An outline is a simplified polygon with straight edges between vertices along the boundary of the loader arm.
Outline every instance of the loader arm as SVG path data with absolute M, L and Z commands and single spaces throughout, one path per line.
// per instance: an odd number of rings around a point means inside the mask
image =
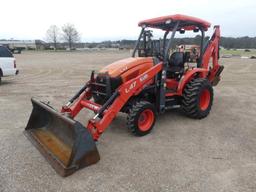
M 135 78 L 128 81 L 120 86 L 106 102 L 103 106 L 89 100 L 91 95 L 90 93 L 91 91 L 89 87 L 86 89 L 84 91 L 77 100 L 73 104 L 68 107 L 63 105 L 61 112 L 68 112 L 70 117 L 75 118 L 78 113 L 84 108 L 88 109 L 95 112 L 97 114 L 93 118 L 88 121 L 87 127 L 92 135 L 94 140 L 98 140 L 100 136 L 105 130 L 116 116 L 117 114 L 132 96 L 138 94 L 146 87 L 151 84 L 155 76 L 162 70 L 163 65 L 162 61 L 151 68 Z

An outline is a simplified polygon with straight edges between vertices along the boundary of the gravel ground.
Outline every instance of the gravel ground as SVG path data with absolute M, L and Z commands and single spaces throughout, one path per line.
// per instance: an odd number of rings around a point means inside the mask
M 45 191 L 67 192 L 72 191 L 148 191 L 167 191 L 216 192 L 227 191 L 256 192 L 256 103 L 256 61 L 248 59 L 224 59 L 220 61 L 225 67 L 223 74 L 223 79 L 215 89 L 215 98 L 211 113 L 205 120 L 195 120 L 185 117 L 177 110 L 170 111 L 159 117 L 151 134 L 140 138 L 132 136 L 125 127 L 125 115 L 120 114 L 102 136 L 97 144 L 101 157 L 99 163 L 81 170 L 66 178 L 60 177 L 22 133 L 25 127 L 32 109 L 30 98 L 34 96 L 41 100 L 50 101 L 54 107 L 59 108 L 72 96 L 89 77 L 90 71 L 99 69 L 103 66 L 121 58 L 127 57 L 131 53 L 125 52 L 102 51 L 98 52 L 76 52 L 70 53 L 24 52 L 20 55 L 16 55 L 17 65 L 20 69 L 20 74 L 15 77 L 4 78 L 0 89 L 0 192 Z M 84 112 L 77 119 L 84 124 L 90 113 Z

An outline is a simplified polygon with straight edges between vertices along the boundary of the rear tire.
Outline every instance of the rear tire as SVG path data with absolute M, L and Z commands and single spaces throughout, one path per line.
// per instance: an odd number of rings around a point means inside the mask
M 197 78 L 199 79 L 194 79 L 189 82 L 186 86 L 183 93 L 182 104 L 182 108 L 185 114 L 190 117 L 192 118 L 199 119 L 205 118 L 209 113 L 210 112 L 213 100 L 213 90 L 212 86 L 208 80 L 201 78 Z
M 155 123 L 155 119 L 156 113 L 154 105 L 149 102 L 145 101 L 141 101 L 134 103 L 129 110 L 128 116 L 127 119 L 127 126 L 129 130 L 131 130 L 132 133 L 137 136 L 143 136 L 149 133 L 150 133 L 153 128 Z

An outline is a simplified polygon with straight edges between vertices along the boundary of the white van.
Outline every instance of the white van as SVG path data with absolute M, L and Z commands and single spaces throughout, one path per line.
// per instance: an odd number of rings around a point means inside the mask
M 1 83 L 2 76 L 3 77 L 15 75 L 16 75 L 20 72 L 19 71 L 16 67 L 16 61 L 12 54 L 9 50 L 9 49 L 5 47 L 0 45 L 0 85 Z

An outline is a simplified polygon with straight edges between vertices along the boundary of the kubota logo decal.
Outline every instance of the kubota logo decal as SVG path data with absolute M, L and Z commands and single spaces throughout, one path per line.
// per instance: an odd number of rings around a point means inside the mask
M 129 88 L 125 88 L 125 93 L 129 93 L 132 89 L 136 87 L 136 81 L 132 83 L 131 83 Z
M 146 74 L 144 75 L 140 78 L 140 80 L 141 82 L 147 79 L 148 77 L 148 75 Z
M 90 103 L 86 103 L 87 106 L 92 109 L 96 111 L 100 108 L 99 107 L 94 105 Z
M 98 110 L 98 106 L 92 105 L 94 104 L 89 104 L 89 106 L 95 110 Z

